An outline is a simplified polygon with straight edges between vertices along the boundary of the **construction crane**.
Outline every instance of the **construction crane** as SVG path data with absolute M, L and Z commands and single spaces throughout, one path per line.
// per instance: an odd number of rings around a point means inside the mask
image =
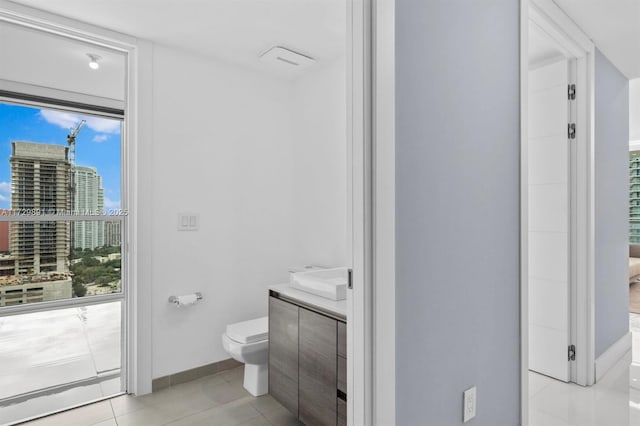
M 74 210 L 75 208 L 75 155 L 76 137 L 86 123 L 86 120 L 81 120 L 75 129 L 70 128 L 70 132 L 67 136 L 68 150 L 69 174 L 69 197 L 68 206 L 71 214 L 75 214 Z M 68 251 L 72 249 L 74 241 L 73 225 L 71 223 L 69 231 L 69 242 Z
M 70 128 L 70 132 L 67 136 L 68 150 L 68 159 L 70 167 L 69 170 L 69 192 L 70 200 L 69 207 L 72 212 L 74 208 L 75 192 L 75 156 L 76 138 L 79 133 L 83 127 L 86 123 L 86 120 L 82 119 L 78 124 L 75 129 Z
M 71 173 L 71 177 L 73 177 L 73 171 L 75 167 L 75 148 L 76 138 L 80 131 L 86 123 L 86 120 L 81 120 L 79 124 L 74 128 L 76 129 L 70 128 L 71 133 L 67 135 L 67 141 L 69 150 L 68 155 Z M 71 184 L 73 188 L 73 179 Z

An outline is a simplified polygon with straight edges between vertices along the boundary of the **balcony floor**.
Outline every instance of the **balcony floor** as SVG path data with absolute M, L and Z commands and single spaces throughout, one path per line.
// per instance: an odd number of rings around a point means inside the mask
M 112 302 L 105 304 L 10 316 L 0 318 L 0 424 L 3 424 L 72 406 L 119 393 L 121 386 L 120 370 L 121 364 L 121 302 Z

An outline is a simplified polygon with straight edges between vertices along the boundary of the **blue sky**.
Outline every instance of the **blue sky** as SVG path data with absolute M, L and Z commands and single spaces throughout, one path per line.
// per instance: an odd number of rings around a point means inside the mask
M 102 178 L 105 197 L 105 208 L 119 208 L 121 197 L 121 121 L 77 114 L 63 111 L 22 106 L 0 103 L 0 209 L 10 209 L 10 170 L 11 142 L 17 140 L 60 145 L 67 145 L 67 136 L 70 132 L 69 128 L 75 128 L 82 119 L 88 120 L 76 138 L 76 165 L 95 167 Z

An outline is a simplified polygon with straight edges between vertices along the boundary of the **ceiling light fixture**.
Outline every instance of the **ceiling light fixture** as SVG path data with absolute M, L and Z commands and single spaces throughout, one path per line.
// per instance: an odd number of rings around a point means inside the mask
M 90 59 L 89 66 L 91 69 L 96 70 L 100 67 L 99 66 L 98 60 L 102 59 L 99 55 L 93 54 L 88 53 L 87 55 Z

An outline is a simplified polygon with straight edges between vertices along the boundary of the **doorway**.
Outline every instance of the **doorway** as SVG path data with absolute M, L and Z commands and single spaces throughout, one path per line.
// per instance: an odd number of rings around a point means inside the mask
M 10 182 L 11 196 L 2 199 L 3 207 L 0 223 L 3 227 L 0 281 L 0 340 L 2 344 L 0 375 L 0 423 L 10 423 L 61 409 L 119 394 L 126 390 L 123 360 L 127 350 L 124 344 L 126 267 L 122 254 L 122 231 L 126 225 L 126 216 L 120 206 L 115 207 L 109 197 L 120 201 L 121 176 L 120 155 L 122 119 L 33 105 L 15 98 L 0 103 L 0 120 L 5 130 L 2 145 L 9 145 L 8 169 L 3 170 L 2 181 Z M 92 144 L 92 138 L 104 139 L 104 143 Z M 64 128 L 71 121 L 74 126 L 68 130 Z M 88 121 L 87 130 L 80 132 Z
M 0 33 L 4 40 L 22 40 L 18 43 L 6 43 L 1 51 L 3 63 L 0 91 L 1 155 L 6 166 L 0 169 L 0 392 L 0 424 L 10 424 L 122 394 L 127 391 L 127 314 L 129 287 L 126 236 L 130 206 L 126 198 L 127 186 L 124 114 L 126 55 L 121 52 L 19 23 L 0 19 Z M 86 66 L 90 59 L 85 52 L 91 52 L 109 65 L 100 73 Z M 41 61 L 38 65 L 49 72 L 28 76 L 23 71 L 36 65 L 31 61 Z
M 524 16 L 526 20 L 525 71 L 523 75 L 523 156 L 523 197 L 527 214 L 523 218 L 523 271 L 527 271 L 523 279 L 523 332 L 526 357 L 523 362 L 523 374 L 542 374 L 564 382 L 571 382 L 586 386 L 594 384 L 594 348 L 593 307 L 590 303 L 593 298 L 593 212 L 592 200 L 593 180 L 591 144 L 593 140 L 590 112 L 592 108 L 592 73 L 594 46 L 578 27 L 555 5 L 540 5 L 531 2 Z M 527 377 L 523 377 L 523 396 L 528 394 Z
M 572 186 L 573 142 L 575 123 L 575 97 L 571 94 L 575 85 L 575 60 L 565 56 L 560 46 L 535 23 L 531 23 L 529 30 L 529 95 L 528 99 L 529 121 L 528 125 L 529 251 L 529 370 L 567 382 L 571 380 L 570 362 L 576 357 L 572 354 L 571 317 L 571 287 L 575 273 L 572 269 L 572 225 L 574 213 L 572 209 L 571 195 L 576 191 Z
M 365 386 L 372 381 L 370 376 L 371 362 L 367 345 L 371 344 L 369 319 L 371 315 L 369 278 L 371 265 L 369 253 L 362 253 L 364 245 L 369 245 L 371 233 L 367 221 L 370 216 L 369 174 L 370 170 L 369 123 L 368 77 L 370 73 L 368 62 L 370 56 L 367 50 L 370 42 L 366 34 L 371 11 L 369 3 L 345 2 L 349 15 L 347 31 L 352 33 L 347 35 L 351 44 L 348 50 L 354 56 L 348 58 L 347 92 L 350 100 L 347 137 L 350 142 L 348 156 L 349 162 L 356 165 L 347 174 L 355 181 L 351 184 L 352 198 L 346 201 L 350 208 L 349 219 L 352 229 L 348 245 L 357 248 L 351 261 L 354 271 L 354 286 L 349 303 L 349 313 L 354 332 L 349 331 L 349 351 L 353 351 L 354 356 L 349 355 L 349 393 L 354 396 L 348 400 L 349 411 L 353 424 L 365 423 L 369 416 L 364 410 L 371 410 L 370 404 L 371 392 L 365 390 Z M 152 214 L 148 211 L 139 213 L 134 210 L 133 214 L 143 216 L 142 220 L 132 220 L 127 228 L 132 242 L 137 242 L 140 249 L 132 259 L 129 275 L 135 278 L 136 291 L 131 293 L 127 311 L 136 327 L 128 330 L 128 342 L 135 342 L 128 356 L 132 369 L 136 367 L 128 390 L 144 394 L 150 391 L 152 378 L 172 371 L 162 371 L 164 365 L 155 358 L 153 364 L 150 327 L 153 319 L 151 310 L 152 298 L 143 296 L 151 294 L 151 261 L 148 254 L 154 250 L 150 243 L 152 236 L 159 240 L 149 225 Z M 129 130 L 139 125 L 140 134 L 135 133 L 136 152 L 151 148 L 151 135 L 154 124 L 149 116 L 151 110 L 156 108 L 158 98 L 152 99 L 151 93 L 158 95 L 157 87 L 151 87 L 150 79 L 140 80 L 140 105 L 130 102 L 128 114 L 136 114 L 135 119 L 128 122 Z M 150 209 L 152 200 L 148 194 L 154 191 L 149 177 L 155 172 L 153 165 L 143 164 L 132 155 L 128 160 L 135 174 L 132 178 L 133 185 L 127 195 L 138 205 Z M 158 48 L 151 54 L 151 48 L 134 40 L 124 40 L 139 49 L 127 65 L 133 67 L 140 63 L 141 75 L 149 76 L 150 68 L 162 66 L 168 71 L 176 61 L 172 61 L 170 49 Z M 171 357 L 168 347 L 176 347 L 175 340 L 168 332 L 162 336 L 168 342 L 162 362 Z M 169 288 L 158 288 L 158 274 L 153 284 L 155 294 L 163 293 L 172 294 Z M 154 136 L 155 154 L 159 152 L 157 143 L 164 133 L 158 131 Z M 180 134 L 182 139 L 201 140 L 200 134 L 190 138 Z M 260 139 L 265 153 L 269 148 L 260 137 L 254 139 Z M 154 344 L 156 349 L 161 338 L 154 336 Z M 157 304 L 163 308 L 166 304 L 166 297 L 162 296 L 162 304 Z M 245 125 L 236 125 L 235 129 L 245 129 Z M 155 349 L 153 356 L 164 351 Z M 264 122 L 264 128 L 269 127 L 272 123 Z M 211 327 L 207 324 L 204 328 L 208 333 Z M 183 120 L 184 127 L 188 129 L 187 120 Z M 229 138 L 220 138 L 225 141 L 236 141 Z M 193 333 L 194 327 L 184 327 Z M 286 91 L 279 91 L 276 95 L 281 96 Z M 230 161 L 224 161 L 223 167 L 229 165 Z M 171 85 L 158 84 L 166 89 Z M 137 93 L 134 86 L 129 93 Z M 179 321 L 170 321 L 172 327 Z M 170 146 L 175 147 L 175 137 Z M 247 271 L 245 267 L 236 270 Z M 169 225 L 175 226 L 173 219 Z M 134 271 L 139 261 L 140 267 Z M 167 71 L 163 76 L 169 78 Z M 175 162 L 175 155 L 170 158 Z M 273 241 L 283 236 L 278 235 Z M 176 127 L 172 121 L 171 128 Z M 107 34 L 106 38 L 115 35 Z M 206 323 L 202 321 L 197 326 Z M 181 65 L 179 72 L 183 72 Z

